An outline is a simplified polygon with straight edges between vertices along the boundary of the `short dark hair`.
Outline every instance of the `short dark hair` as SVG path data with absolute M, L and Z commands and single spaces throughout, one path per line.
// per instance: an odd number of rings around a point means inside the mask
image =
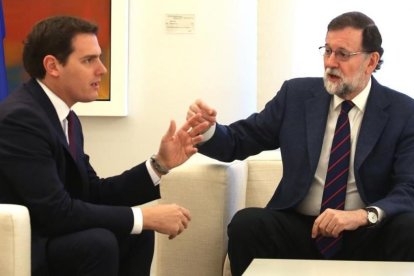
M 338 16 L 331 21 L 328 25 L 328 31 L 341 30 L 347 27 L 351 27 L 356 29 L 363 30 L 362 45 L 363 51 L 372 52 L 378 52 L 380 56 L 380 59 L 375 70 L 379 70 L 383 62 L 381 58 L 384 52 L 382 45 L 382 38 L 378 28 L 373 20 L 366 15 L 360 12 L 348 12 Z
M 45 19 L 39 22 L 34 26 L 24 42 L 23 57 L 23 62 L 26 72 L 33 78 L 43 79 L 46 73 L 45 69 L 43 65 L 43 60 L 46 55 L 52 55 L 56 57 L 58 61 L 64 65 L 67 61 L 68 56 L 73 52 L 72 40 L 76 34 L 86 33 L 97 34 L 98 30 L 98 26 L 90 22 L 76 17 L 68 16 L 53 16 Z

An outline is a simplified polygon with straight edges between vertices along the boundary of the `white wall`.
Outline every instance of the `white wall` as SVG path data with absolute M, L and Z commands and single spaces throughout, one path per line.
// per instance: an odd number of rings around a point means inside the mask
M 249 0 L 182 0 L 178 1 L 162 0 L 130 0 L 129 29 L 129 52 L 128 109 L 129 113 L 127 117 L 81 117 L 85 138 L 85 150 L 91 157 L 92 164 L 101 176 L 117 174 L 144 160 L 157 151 L 161 137 L 167 129 L 170 119 L 176 119 L 180 126 L 183 122 L 189 105 L 197 98 L 202 98 L 219 111 L 218 118 L 220 122 L 227 123 L 247 115 L 256 110 L 256 59 L 257 27 L 256 2 Z M 195 34 L 167 34 L 165 30 L 165 14 L 195 14 Z
M 287 77 L 292 75 L 292 56 L 288 55 L 293 47 L 292 30 L 294 10 L 291 0 L 260 0 L 258 3 L 258 57 L 257 80 L 258 85 L 257 94 L 258 111 L 262 109 L 267 101 L 269 101 L 276 93 L 283 82 Z

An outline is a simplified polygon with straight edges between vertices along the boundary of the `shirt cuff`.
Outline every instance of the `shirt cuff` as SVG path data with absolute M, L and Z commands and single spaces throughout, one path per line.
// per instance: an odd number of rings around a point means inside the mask
M 385 213 L 381 208 L 374 206 L 368 206 L 375 209 L 376 209 L 378 214 L 378 221 L 381 222 L 385 217 Z
M 141 209 L 138 207 L 132 207 L 132 210 L 134 218 L 134 222 L 131 234 L 139 234 L 142 232 L 143 228 L 143 218 Z
M 202 134 L 203 138 L 201 142 L 199 143 L 201 144 L 206 142 L 211 139 L 215 132 L 216 128 L 216 124 L 215 124 L 211 126 L 207 131 Z
M 160 178 L 154 170 L 150 162 L 152 162 L 148 159 L 145 164 L 146 164 L 147 169 L 150 176 L 154 184 L 155 185 L 159 185 L 160 183 L 161 178 L 160 180 Z

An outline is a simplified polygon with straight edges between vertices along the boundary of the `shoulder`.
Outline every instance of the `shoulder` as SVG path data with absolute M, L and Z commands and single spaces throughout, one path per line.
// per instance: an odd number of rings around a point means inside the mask
M 0 103 L 0 128 L 4 130 L 4 128 L 11 129 L 21 128 L 30 129 L 43 129 L 47 127 L 48 118 L 50 117 L 42 106 L 33 96 L 32 92 L 26 84 L 10 94 L 5 100 Z
M 289 84 L 289 85 L 300 86 L 322 86 L 323 88 L 323 79 L 319 77 L 307 77 L 305 78 L 294 78 L 287 81 L 285 82 Z
M 27 91 L 22 87 L 11 94 L 2 102 L 0 104 L 0 121 L 7 117 L 13 115 L 11 114 L 33 115 L 37 112 L 38 108 L 37 107 L 37 103 L 32 99 Z
M 298 91 L 303 92 L 303 91 L 312 92 L 316 91 L 321 92 L 326 92 L 324 86 L 323 79 L 321 78 L 296 78 L 285 81 L 283 84 L 281 90 L 285 89 L 294 91 Z
M 284 82 L 278 94 L 279 97 L 288 97 L 292 99 L 305 99 L 322 96 L 327 96 L 328 94 L 324 86 L 323 79 L 321 78 L 294 78 Z
M 407 112 L 409 113 L 414 112 L 414 99 L 406 94 L 383 85 L 379 83 L 374 79 L 373 80 L 371 91 L 373 100 L 375 100 L 378 104 L 392 109 L 396 109 L 402 112 Z

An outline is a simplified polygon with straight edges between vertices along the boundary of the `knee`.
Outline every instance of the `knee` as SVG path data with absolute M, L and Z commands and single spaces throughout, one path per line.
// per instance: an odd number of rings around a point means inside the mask
M 409 212 L 411 213 L 406 213 L 399 215 L 392 221 L 391 222 L 391 231 L 393 236 L 395 237 L 399 237 L 399 240 L 403 241 L 403 243 L 411 245 L 414 244 L 414 213 Z
M 88 230 L 84 240 L 84 248 L 88 255 L 93 258 L 97 257 L 109 260 L 114 260 L 118 259 L 119 253 L 119 245 L 116 237 L 114 233 L 106 229 L 101 228 L 92 229 Z
M 393 218 L 385 227 L 385 246 L 384 251 L 386 260 L 409 261 L 414 261 L 414 247 L 412 246 L 414 243 L 414 213 L 404 213 Z
M 247 235 L 252 230 L 257 229 L 258 224 L 261 219 L 263 215 L 263 210 L 265 209 L 259 208 L 247 208 L 239 211 L 234 215 L 228 227 L 228 234 L 229 238 L 242 235 Z

